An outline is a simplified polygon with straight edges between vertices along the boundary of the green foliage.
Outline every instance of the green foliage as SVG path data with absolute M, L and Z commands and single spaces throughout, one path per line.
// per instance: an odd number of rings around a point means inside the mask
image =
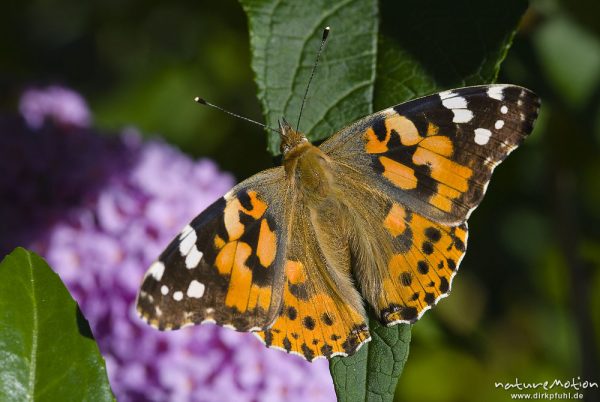
M 94 340 L 87 322 L 62 282 L 42 258 L 22 248 L 17 248 L 0 263 L 0 368 L 0 401 L 114 401 L 108 382 L 103 359 Z
M 489 0 L 478 1 L 464 0 L 449 1 L 443 0 L 432 0 L 425 2 L 417 0 L 383 1 L 381 13 L 382 21 L 380 41 L 378 47 L 377 74 L 375 84 L 375 109 L 379 110 L 412 98 L 451 88 L 495 82 L 501 64 L 511 44 L 519 21 L 527 7 L 527 2 L 520 0 L 499 1 Z
M 372 340 L 361 348 L 355 355 L 346 358 L 338 357 L 331 359 L 330 366 L 336 392 L 339 401 L 389 401 L 393 399 L 398 379 L 407 360 L 411 335 L 411 325 L 400 325 L 390 328 L 383 327 L 376 319 L 371 318 L 369 324 Z
M 330 2 L 322 0 L 313 0 L 301 2 L 291 2 L 240 0 L 248 16 L 252 54 L 252 65 L 259 90 L 258 94 L 268 125 L 277 127 L 277 121 L 284 117 L 295 127 L 304 93 L 314 62 L 323 29 L 327 26 L 331 27 L 330 37 L 321 59 L 316 77 L 310 90 L 299 129 L 312 141 L 324 139 L 357 118 L 371 113 L 376 69 L 376 56 L 378 25 L 378 6 L 375 0 L 355 0 L 340 2 Z M 279 136 L 275 133 L 269 133 L 268 149 L 273 154 L 279 154 Z
M 552 86 L 565 97 L 567 101 L 575 106 L 580 107 L 589 102 L 600 81 L 600 42 L 568 18 L 561 16 L 544 25 L 536 34 L 534 39 L 539 57 L 543 60 L 544 72 L 548 77 Z M 575 42 L 578 46 L 572 46 Z M 558 53 L 556 49 L 562 50 Z

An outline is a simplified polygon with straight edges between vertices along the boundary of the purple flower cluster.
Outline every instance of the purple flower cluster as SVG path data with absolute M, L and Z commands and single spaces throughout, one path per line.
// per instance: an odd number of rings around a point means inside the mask
M 43 89 L 31 89 L 22 94 L 19 109 L 28 126 L 33 129 L 37 129 L 41 128 L 46 120 L 51 120 L 60 125 L 78 127 L 86 127 L 90 125 L 91 119 L 91 115 L 83 97 L 77 93 L 68 89 L 58 86 L 53 86 Z
M 214 163 L 205 159 L 194 161 L 159 140 L 143 142 L 134 129 L 126 130 L 115 136 L 101 136 L 89 128 L 90 114 L 84 101 L 79 95 L 63 88 L 52 87 L 45 90 L 30 90 L 23 95 L 20 107 L 23 117 L 0 117 L 0 186 L 0 220 L 5 220 L 8 230 L 0 235 L 0 252 L 5 253 L 18 244 L 30 247 L 42 254 L 63 279 L 89 321 L 106 361 L 111 385 L 119 401 L 328 401 L 336 400 L 326 361 L 307 363 L 298 357 L 267 349 L 255 337 L 208 325 L 161 334 L 137 319 L 133 304 L 145 269 L 187 222 L 233 185 L 233 177 L 220 171 Z

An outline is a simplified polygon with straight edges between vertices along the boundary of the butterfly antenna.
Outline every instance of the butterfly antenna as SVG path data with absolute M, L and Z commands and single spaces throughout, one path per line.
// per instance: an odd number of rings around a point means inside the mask
M 320 44 L 312 70 L 302 101 L 300 111 L 298 118 L 296 131 L 298 131 L 301 118 L 306 99 L 308 94 L 309 88 L 315 74 L 318 63 L 322 51 L 329 35 L 330 27 L 326 27 L 323 31 L 321 44 Z
M 197 97 L 193 100 L 199 104 L 211 107 L 237 118 L 241 119 L 262 127 L 269 130 L 279 133 L 280 131 L 264 124 L 243 116 L 237 114 L 229 111 L 211 103 L 200 97 Z

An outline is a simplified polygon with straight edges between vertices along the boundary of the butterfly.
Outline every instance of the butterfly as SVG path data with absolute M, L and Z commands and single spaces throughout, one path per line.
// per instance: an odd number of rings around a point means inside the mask
M 143 320 L 161 330 L 172 330 L 195 324 L 213 323 L 239 331 L 253 332 L 267 346 L 300 355 L 311 362 L 315 358 L 351 355 L 370 339 L 365 308 L 370 308 L 385 326 L 416 322 L 422 315 L 448 293 L 466 249 L 468 231 L 466 219 L 481 202 L 495 167 L 531 133 L 541 102 L 531 90 L 512 85 L 483 85 L 450 90 L 406 102 L 360 119 L 329 138 L 317 148 L 284 120 L 280 122 L 282 166 L 263 171 L 240 183 L 191 221 L 149 268 L 138 295 L 137 310 Z

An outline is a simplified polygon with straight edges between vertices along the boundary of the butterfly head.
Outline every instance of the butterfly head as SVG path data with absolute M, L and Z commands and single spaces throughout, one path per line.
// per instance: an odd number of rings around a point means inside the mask
M 280 131 L 279 129 L 281 142 L 280 146 L 280 150 L 284 157 L 285 158 L 292 149 L 301 144 L 308 143 L 307 138 L 300 132 L 292 128 L 288 122 L 283 117 L 279 122 Z

